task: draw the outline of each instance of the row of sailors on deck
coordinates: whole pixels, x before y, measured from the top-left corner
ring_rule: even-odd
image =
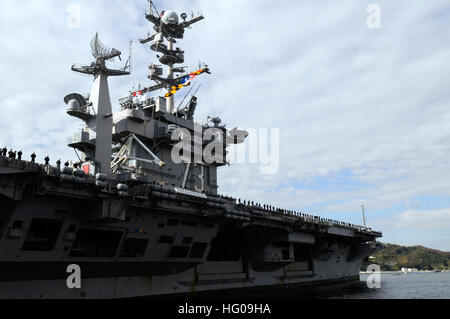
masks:
[[[23,154],[22,150],[16,151],[12,151],[14,150],[10,149],[9,153],[8,150],[6,146],[4,148],[0,150],[0,156],[5,157],[7,157],[11,159],[15,159],[22,160],[22,156]],[[37,155],[36,155],[34,151],[30,156],[31,158],[31,163],[35,163]],[[45,166],[49,166],[50,159],[48,154],[44,159],[45,165]]]
[[[274,212],[282,213],[286,214],[297,215],[297,216],[311,219],[315,219],[319,218],[319,217],[302,213],[291,210],[282,209],[280,208],[276,208],[270,205],[262,205],[258,203],[254,203],[253,201],[241,201],[241,199],[238,199],[238,203],[239,205],[255,207]]]
[[[9,157],[7,158],[22,160],[22,156],[23,154],[22,150],[17,151],[13,151],[11,148],[9,152],[8,152],[6,147],[5,147],[0,151],[0,155],[4,157]],[[37,155],[33,152],[30,157],[31,157],[31,162],[34,163],[35,163]],[[46,166],[48,166],[50,160],[48,154],[44,160]]]
[[[23,153],[22,150],[16,151],[12,151],[14,150],[10,149],[9,153],[8,150],[6,146],[2,149],[0,147],[0,157],[7,157],[11,159],[14,159],[23,160],[22,157]],[[70,167],[70,166],[75,169],[80,169],[82,164],[78,163],[71,164],[68,160],[64,165],[66,167]],[[50,165],[50,158],[48,154],[44,159],[44,166],[49,167]],[[34,151],[31,155],[31,163],[36,163],[37,154]],[[56,163],[58,170],[61,168],[61,164],[62,164],[61,160],[59,159]]]
[[[10,149],[9,153],[7,147],[5,146],[4,148],[0,150],[0,155],[3,157],[9,157],[7,158],[22,160],[22,156],[23,154],[22,150],[16,151],[12,151],[14,150]]]
[[[325,218],[321,218],[321,217],[294,211],[295,210],[291,210],[276,208],[270,205],[263,205],[256,203],[252,201],[242,201],[239,198],[237,201],[239,205],[254,207],[258,207],[268,211],[286,214],[304,218],[304,219],[315,220],[322,222],[326,222],[331,223],[335,225],[340,225],[354,228],[358,228],[359,226],[352,224],[340,221]]]

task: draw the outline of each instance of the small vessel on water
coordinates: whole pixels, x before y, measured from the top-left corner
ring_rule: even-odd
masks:
[[[199,100],[194,94],[175,109],[175,97],[178,91],[191,85],[196,76],[212,73],[206,64],[191,73],[176,65],[184,63],[184,51],[174,45],[183,38],[186,29],[203,20],[203,16],[191,17],[171,11],[157,12],[151,2],[150,11],[144,16],[153,26],[155,33],[139,41],[158,54],[159,65],[150,63],[148,77],[155,84],[131,92],[119,101],[120,111],[113,113],[109,92],[108,77],[129,75],[130,59],[121,70],[109,68],[108,62],[121,56],[121,52],[107,47],[100,42],[98,34],[91,40],[91,50],[95,61],[86,65],[72,65],[72,71],[93,76],[94,83],[89,94],[71,93],[64,98],[67,114],[83,121],[83,128],[69,139],[68,146],[79,151],[79,161],[72,166],[58,161],[54,167],[47,159],[44,165],[12,157],[0,156],[0,298],[120,298],[185,294],[237,290],[265,290],[277,287],[294,287],[312,283],[321,285],[358,279],[362,262],[376,250],[375,242],[382,234],[370,228],[220,195],[218,191],[217,169],[227,166],[227,149],[232,145],[244,143],[249,133],[241,129],[228,130],[218,116],[205,124],[195,123],[194,116]],[[162,89],[167,92],[162,97],[157,93]],[[193,147],[193,152],[179,152]]]

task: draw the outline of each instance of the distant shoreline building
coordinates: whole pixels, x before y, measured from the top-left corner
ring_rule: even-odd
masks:
[[[407,268],[403,267],[401,270],[401,272],[406,273],[418,272],[419,270],[416,268]]]

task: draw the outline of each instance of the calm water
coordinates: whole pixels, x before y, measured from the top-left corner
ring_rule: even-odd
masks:
[[[320,287],[305,287],[293,289],[291,288],[273,289],[263,292],[240,295],[239,293],[234,292],[229,295],[220,293],[219,296],[212,294],[207,294],[202,297],[215,299],[232,298],[256,299],[261,298],[271,298],[285,300],[312,299],[450,299],[450,272],[445,273],[412,273],[396,275],[389,273],[381,274],[381,289],[371,289],[367,287],[367,282],[368,274],[360,274],[361,281]]]
[[[386,274],[381,274],[381,289],[368,289],[366,282],[369,275],[361,274],[361,282],[313,289],[308,292],[308,298],[352,299],[450,299],[450,273],[411,273],[398,275]],[[298,295],[299,299],[305,295]]]

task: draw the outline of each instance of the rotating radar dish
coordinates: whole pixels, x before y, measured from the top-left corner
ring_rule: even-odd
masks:
[[[108,48],[107,46],[102,43],[99,39],[98,33],[96,33],[90,44],[91,48],[91,52],[94,57],[98,60],[99,59],[106,60],[111,59],[117,57],[120,59],[121,52],[113,48],[113,49]]]

